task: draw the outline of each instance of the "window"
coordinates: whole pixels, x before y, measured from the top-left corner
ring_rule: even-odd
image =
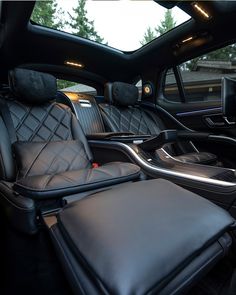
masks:
[[[79,93],[84,94],[97,95],[97,93],[96,89],[92,87],[85,84],[83,84],[75,82],[59,79],[57,79],[57,84],[58,90],[63,91],[61,92],[72,93]]]
[[[182,64],[178,67],[179,71],[174,72],[172,69],[167,72],[165,82],[164,92],[166,99],[174,102],[181,101],[178,89],[182,89],[183,95],[183,101],[190,102],[213,101],[221,100],[221,81],[224,76],[230,77],[236,79],[236,44],[233,44],[209,53],[188,61]],[[178,79],[180,83],[177,83]]]
[[[131,1],[133,0],[119,1],[110,0],[102,1],[90,1],[92,0],[82,1],[70,0],[68,6],[68,1],[62,0],[49,1],[49,0],[42,1],[37,0],[31,18],[33,24],[37,24],[62,31],[100,43],[125,51],[132,51],[137,49],[175,27],[190,19],[190,16],[178,7],[168,10],[154,1]]]

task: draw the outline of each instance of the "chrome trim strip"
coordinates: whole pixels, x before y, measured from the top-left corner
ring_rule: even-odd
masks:
[[[192,146],[195,151],[195,152],[199,153],[199,151],[191,140],[189,142]]]
[[[208,139],[212,140],[212,139],[217,141],[218,140],[222,141],[220,142],[230,143],[236,145],[236,139],[226,136],[222,135],[209,135]]]
[[[174,171],[156,166],[153,165],[146,161],[137,154],[130,146],[120,142],[115,142],[109,143],[111,142],[98,141],[94,141],[92,140],[88,142],[90,143],[94,143],[101,144],[109,146],[115,145],[122,148],[124,150],[133,156],[136,161],[138,165],[145,167],[145,168],[150,170],[155,173],[164,174],[168,176],[172,176],[187,179],[204,183],[214,185],[225,187],[231,187],[235,186],[236,188],[236,183],[232,183],[224,181],[197,176]],[[229,169],[231,170],[235,172],[235,170]]]
[[[85,99],[79,99],[78,101],[81,107],[92,107],[92,106],[90,101]]]
[[[181,161],[177,159],[172,156],[166,151],[164,150],[166,149],[162,148],[161,149],[167,157],[175,161],[180,162],[181,162]]]

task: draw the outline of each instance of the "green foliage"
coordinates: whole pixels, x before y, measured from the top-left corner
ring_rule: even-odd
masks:
[[[187,70],[192,71],[196,70],[196,68],[198,61],[228,61],[232,60],[236,58],[236,44],[233,44],[211,52],[207,54],[201,56],[191,60],[185,63],[184,66],[186,69]]]
[[[62,29],[64,25],[63,17],[64,15],[62,11],[58,7],[56,0],[51,0],[49,1],[36,1],[36,3],[31,18],[34,22],[43,26],[44,26],[56,29]]]
[[[65,80],[57,79],[57,86],[58,90],[60,90],[70,87],[77,85],[78,85],[78,83],[70,81]]]
[[[99,42],[100,43],[104,43],[104,39],[100,36],[99,35],[95,29],[94,25],[94,21],[88,19],[87,15],[87,11],[85,7],[86,3],[86,0],[78,0],[77,7],[73,8],[74,16],[70,15],[70,22],[68,22],[68,24],[72,29],[73,34],[84,38]]]
[[[165,13],[164,20],[161,21],[161,25],[160,25],[155,29],[158,34],[161,35],[172,29],[176,26],[176,23],[172,15],[172,11],[171,10],[167,10]]]
[[[154,31],[149,27],[148,27],[146,32],[145,33],[142,41],[140,41],[141,45],[144,45],[150,42],[157,37],[156,36],[156,35]]]
[[[153,30],[152,28],[148,27],[146,32],[145,33],[142,41],[140,41],[141,45],[144,45],[150,42],[154,39],[160,35],[161,35],[172,29],[176,26],[176,23],[172,15],[172,14],[171,10],[167,10],[165,13],[164,18],[161,22],[161,24]]]

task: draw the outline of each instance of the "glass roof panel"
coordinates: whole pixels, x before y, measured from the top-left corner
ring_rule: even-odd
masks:
[[[94,41],[116,48],[123,51],[134,51],[178,25],[190,19],[190,16],[177,7],[168,10],[151,0],[120,0],[116,1],[112,0],[99,1],[89,0],[53,0],[51,1],[37,1],[31,17],[31,20],[37,24],[66,32]]]

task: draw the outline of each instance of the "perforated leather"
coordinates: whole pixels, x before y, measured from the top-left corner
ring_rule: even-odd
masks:
[[[144,135],[151,134],[156,135],[162,130],[160,125],[157,125],[142,109],[135,107],[119,107],[107,104],[101,104],[100,107],[102,111],[103,117],[107,125],[111,131],[116,132],[131,132],[138,135]]]
[[[54,103],[49,103],[39,106],[31,106],[23,104],[17,101],[9,101],[7,103],[12,119],[18,141],[25,141],[36,142],[51,141],[68,140],[72,139],[71,122],[72,118],[72,114],[70,108],[62,104]]]

